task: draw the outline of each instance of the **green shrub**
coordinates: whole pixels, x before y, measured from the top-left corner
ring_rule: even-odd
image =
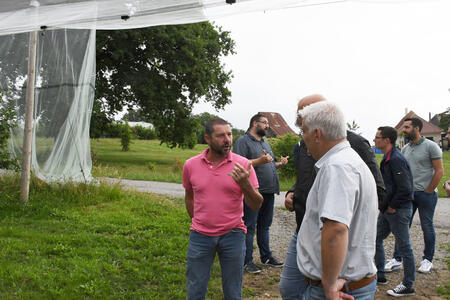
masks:
[[[132,135],[131,129],[127,121],[126,123],[121,125],[120,137],[121,139],[122,151],[129,151],[130,149],[131,137],[131,133]]]
[[[137,139],[144,140],[152,140],[157,138],[155,129],[150,128],[145,128],[142,126],[138,125],[136,126],[131,128],[131,129],[133,133],[137,138]]]
[[[17,126],[17,116],[15,110],[15,106],[13,101],[8,101],[6,96],[0,91],[0,169],[12,169],[18,171],[20,168],[18,160],[12,156],[8,149],[8,143],[11,136],[11,130]]]
[[[293,160],[293,149],[296,143],[300,142],[300,138],[296,135],[292,134],[286,134],[286,135],[273,138],[269,138],[268,141],[272,149],[273,153],[277,156],[277,160],[280,161],[280,156],[289,156],[288,164],[283,167],[279,169],[279,175],[287,177],[296,176],[295,171],[295,166]]]

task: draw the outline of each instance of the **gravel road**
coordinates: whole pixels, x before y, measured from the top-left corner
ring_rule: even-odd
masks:
[[[101,180],[112,183],[120,183],[124,188],[129,189],[160,194],[165,194],[177,197],[184,197],[184,189],[181,184],[161,182],[132,180],[111,178],[98,178]],[[450,198],[439,198],[434,218],[436,228],[450,229]],[[285,192],[283,192],[275,196],[275,207],[284,207],[284,198]],[[417,212],[412,224],[420,224]]]

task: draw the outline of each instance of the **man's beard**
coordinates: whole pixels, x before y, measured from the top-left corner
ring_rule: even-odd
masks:
[[[256,134],[260,136],[260,137],[264,137],[266,135],[266,131],[259,127],[257,127],[256,132]]]
[[[222,155],[228,155],[228,154],[230,151],[230,146],[232,146],[228,143],[224,143],[224,144],[220,146],[216,144],[212,143],[208,146],[210,146],[211,150],[217,154]],[[225,148],[228,147],[228,149],[227,150],[223,149]]]
[[[405,137],[407,140],[411,141],[415,140],[416,136],[415,132],[413,131],[410,133],[405,133]]]

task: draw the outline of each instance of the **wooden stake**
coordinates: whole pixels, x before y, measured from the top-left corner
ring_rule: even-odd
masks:
[[[29,40],[28,80],[26,98],[25,121],[24,135],[22,159],[21,181],[20,186],[20,200],[24,203],[28,201],[29,195],[31,160],[32,135],[33,123],[34,99],[35,82],[36,72],[36,59],[37,37],[37,30],[30,33]]]

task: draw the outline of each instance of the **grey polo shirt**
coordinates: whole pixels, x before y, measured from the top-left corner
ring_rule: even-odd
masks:
[[[297,262],[301,273],[310,279],[320,280],[322,276],[321,245],[321,232],[324,218],[344,224],[348,227],[349,238],[346,259],[338,277],[352,281],[356,281],[376,274],[376,267],[374,263],[376,232],[378,205],[376,185],[373,175],[367,166],[357,153],[351,148],[349,141],[338,143],[316,162],[315,167],[318,172],[307,199],[305,215],[299,231],[297,245]]]
[[[259,141],[252,135],[248,131],[246,134],[238,138],[235,142],[233,148],[233,152],[240,155],[245,157],[250,160],[259,158],[264,150],[274,158],[273,162],[264,164],[254,167],[257,177],[259,184],[259,193],[274,193],[279,194],[279,181],[277,171],[275,164],[276,161],[274,153],[272,151],[270,146],[263,138]]]
[[[432,161],[436,159],[442,159],[442,152],[438,145],[434,142],[423,137],[417,144],[411,144],[411,142],[404,146],[401,152],[405,156],[409,163],[412,171],[414,191],[423,191],[427,189],[431,181],[434,174],[434,170],[433,166]]]

